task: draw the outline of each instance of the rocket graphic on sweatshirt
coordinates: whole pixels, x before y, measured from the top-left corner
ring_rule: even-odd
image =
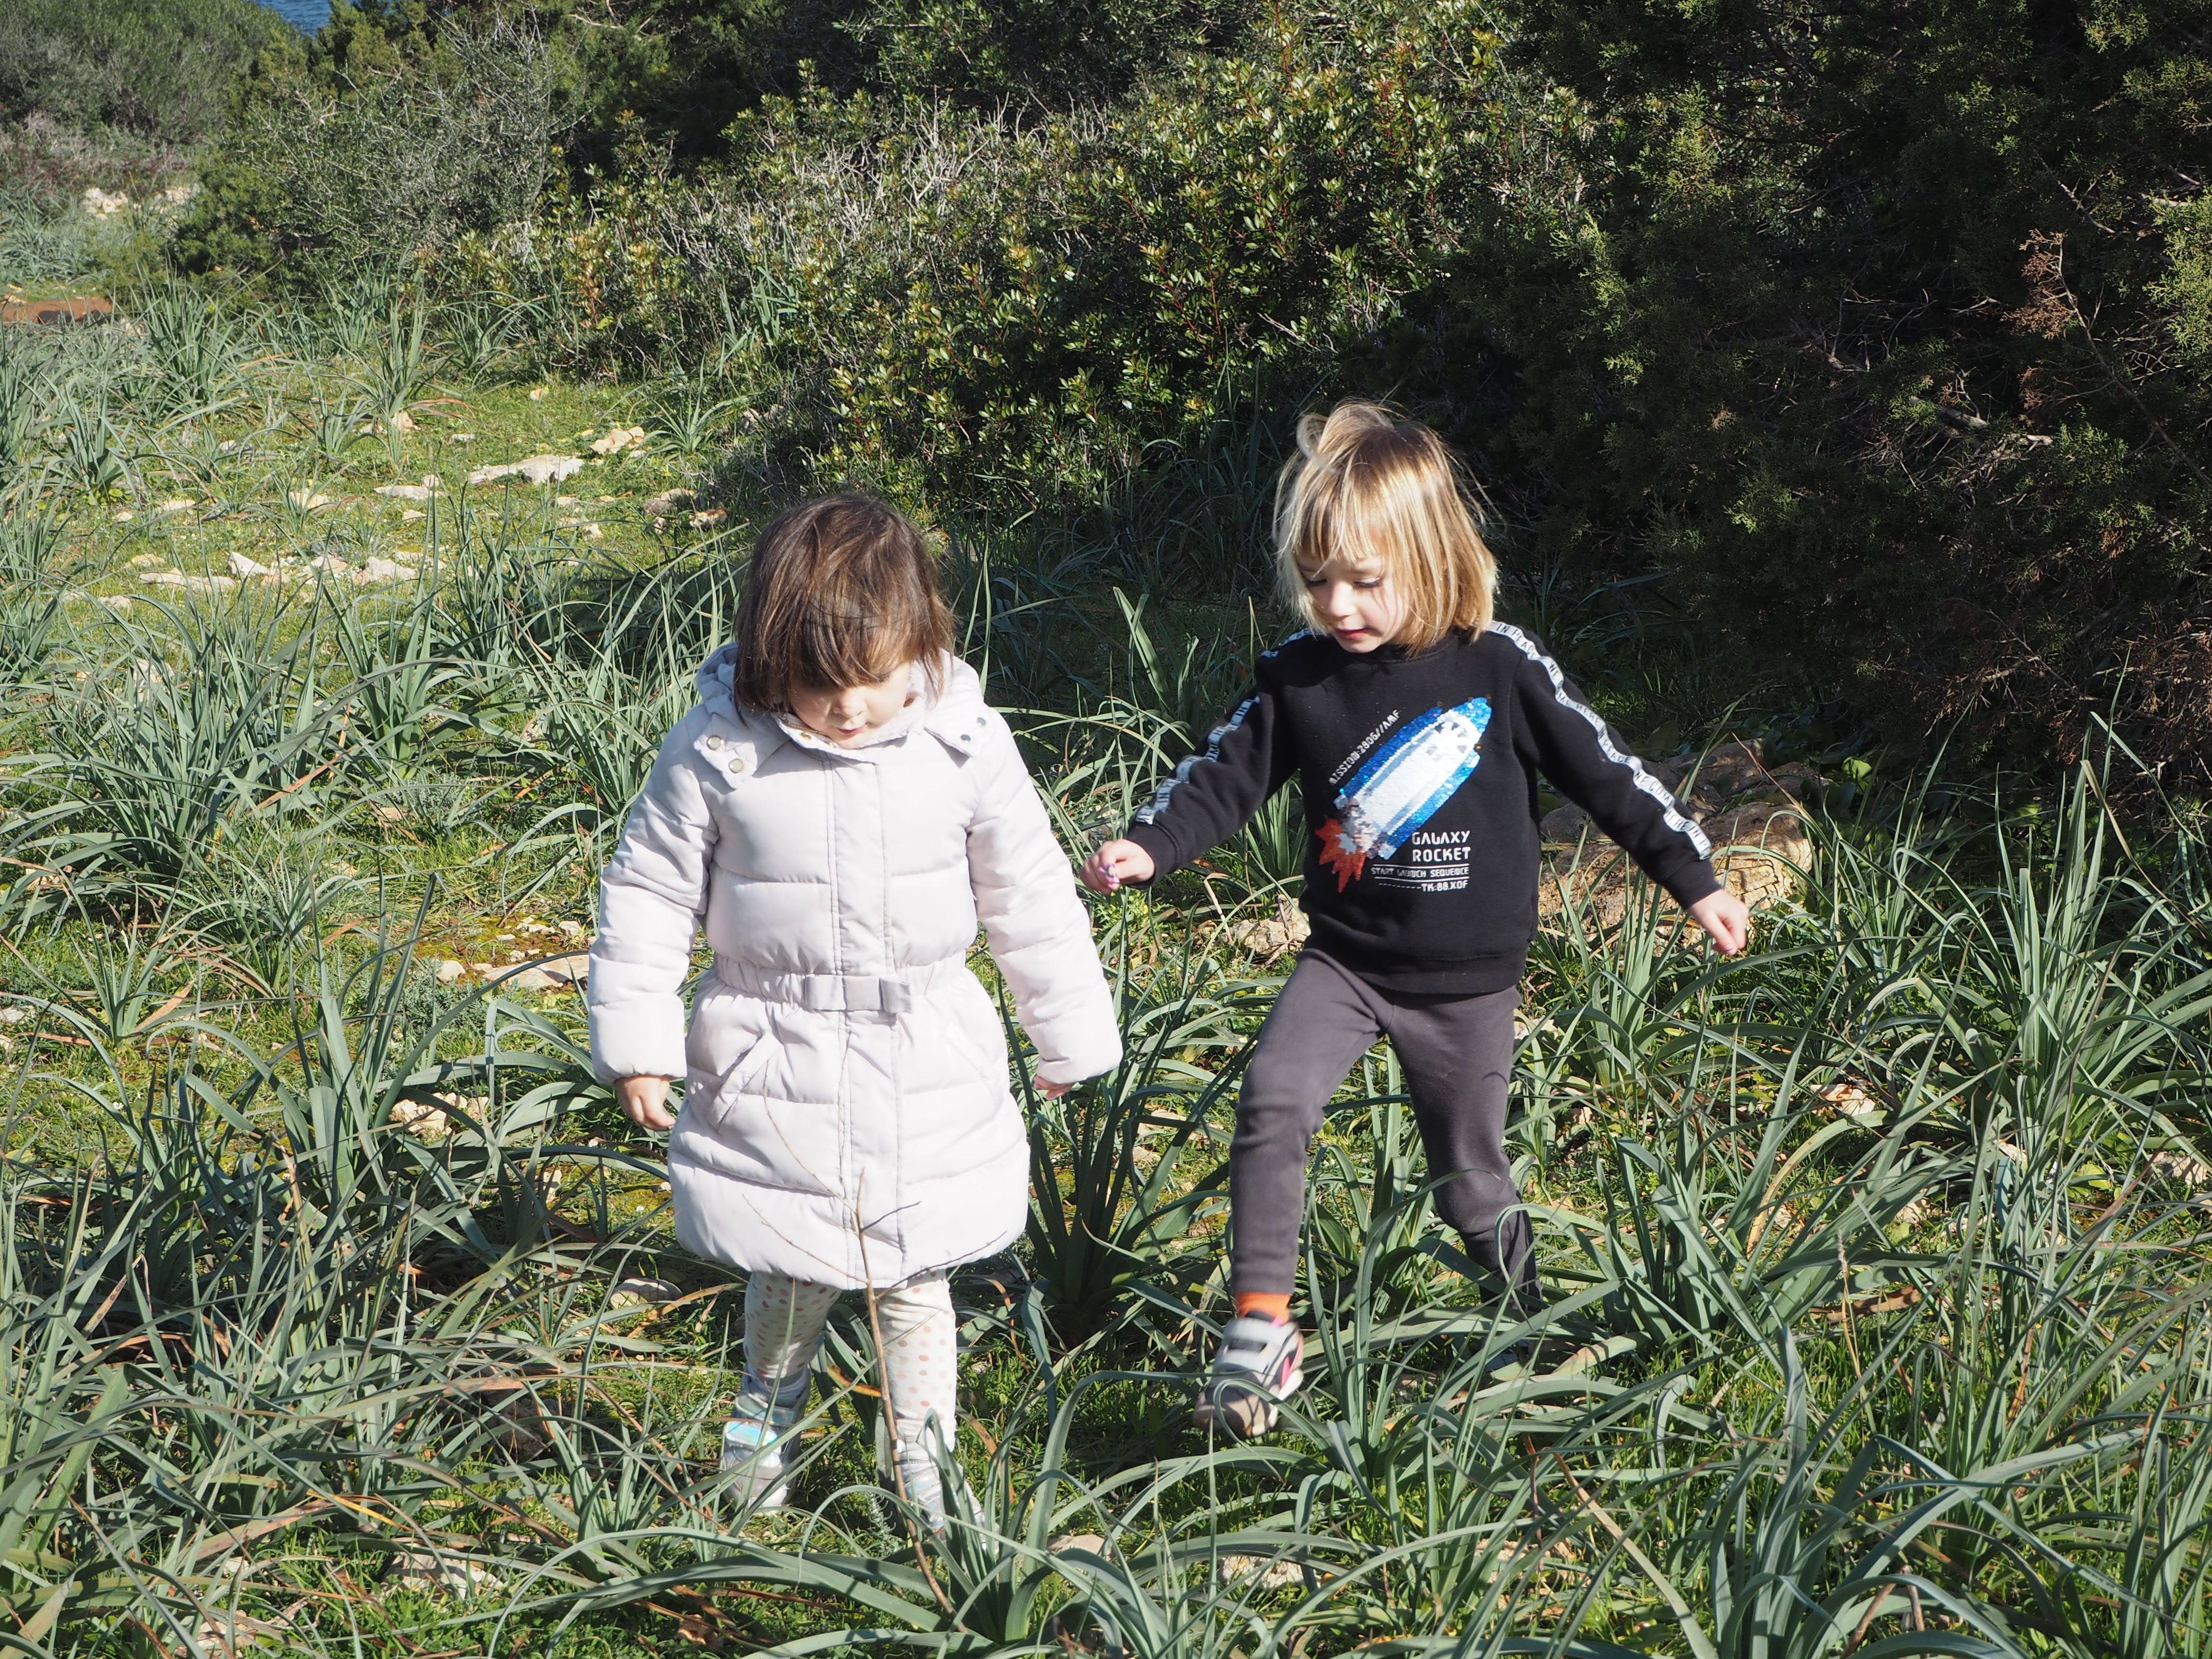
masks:
[[[1368,859],[1387,860],[1417,835],[1422,826],[1466,781],[1480,763],[1480,745],[1492,712],[1487,698],[1475,697],[1450,708],[1435,707],[1409,722],[1366,762],[1335,798],[1336,814],[1317,831],[1323,845],[1320,861],[1337,873],[1340,892],[1363,873]]]

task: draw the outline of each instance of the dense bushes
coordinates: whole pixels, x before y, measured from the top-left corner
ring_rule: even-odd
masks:
[[[1572,285],[1541,308],[1553,331],[1516,331],[1533,383],[1583,380],[1590,415],[1536,423],[1554,524],[1598,540],[1609,562],[1648,559],[1682,573],[1716,619],[1770,648],[1814,663],[1905,730],[1960,720],[2015,756],[2074,753],[2090,710],[2117,702],[2136,738],[2173,775],[2201,786],[2211,756],[2211,477],[2208,472],[2206,118],[2212,90],[2212,8],[2202,3],[2037,6],[1967,0],[1829,11],[1779,0],[1694,10],[1559,0],[1528,8],[1528,40],[1547,75],[1580,95],[1595,122],[1578,149],[1594,223]]]
[[[10,0],[0,11],[0,113],[17,118],[40,113],[82,126],[111,125],[173,142],[198,142],[221,124],[228,88],[258,49],[290,33],[274,13],[250,0],[166,0],[156,5],[137,0]]]
[[[461,232],[528,220],[553,165],[550,144],[564,123],[560,93],[543,40],[527,29],[502,22],[481,30],[408,31],[394,40],[344,9],[315,48],[295,43],[264,54],[207,178],[207,191],[178,239],[181,258],[198,270],[258,267],[287,286],[313,288],[357,270],[365,253],[376,264],[431,256]]]
[[[1606,0],[1528,0],[1503,39],[1474,5],[1177,9],[1136,20],[1107,2],[1050,11],[1005,0],[864,0],[815,9],[763,1],[672,14],[635,7],[594,33],[549,10],[532,78],[515,79],[533,36],[474,5],[468,33],[405,8],[341,17],[308,57],[270,61],[210,172],[194,256],[295,282],[362,255],[422,263],[434,286],[526,306],[549,362],[689,377],[696,408],[732,410],[741,463],[780,479],[863,477],[947,512],[1067,507],[1225,422],[1281,428],[1297,405],[1342,391],[1395,393],[1468,447],[1531,556],[1589,577],[1674,570],[1709,626],[1844,689],[1905,742],[1960,725],[1982,752],[2036,760],[2074,754],[2088,713],[2110,706],[2171,782],[2212,781],[2212,215],[2200,179],[2212,45],[2207,0],[2076,9],[1962,0],[1829,15],[1777,0],[1681,12]],[[538,179],[528,159],[571,113],[569,165]],[[528,118],[483,137],[484,110],[526,106]]]
[[[1191,58],[1123,101],[1026,120],[865,94],[769,100],[732,128],[734,158],[692,181],[636,167],[561,192],[530,227],[469,240],[433,277],[457,289],[543,301],[576,358],[639,368],[711,356],[754,415],[761,453],[822,475],[892,479],[953,504],[1081,501],[1157,444],[1294,401],[1391,351],[1401,300],[1498,222],[1497,191],[1539,196],[1561,183],[1543,144],[1512,125],[1508,87],[1472,6],[1448,4],[1341,22],[1293,19],[1246,55]]]

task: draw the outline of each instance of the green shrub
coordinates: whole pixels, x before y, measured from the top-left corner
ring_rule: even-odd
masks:
[[[1573,155],[1587,181],[1588,228],[1539,289],[1460,286],[1455,302],[1510,342],[1528,387],[1516,467],[1545,480],[1550,532],[1618,568],[1650,562],[1681,572],[1710,621],[1766,653],[1814,665],[1903,737],[1962,722],[1977,743],[2029,760],[2076,754],[2089,711],[2112,705],[2168,778],[2212,779],[2203,698],[2212,679],[2202,623],[2212,595],[2203,130],[2212,67],[2212,9],[2199,0],[2056,9],[1966,0],[1836,13],[1771,0],[1699,9],[1538,0],[1522,9],[1544,71],[1583,100]]]
[[[220,125],[230,86],[260,49],[293,33],[272,11],[249,0],[14,0],[0,11],[0,112],[17,117],[40,112],[76,127],[116,126],[173,142],[198,142]]]
[[[527,218],[556,161],[552,146],[567,118],[546,41],[524,26],[499,22],[474,32],[457,27],[392,34],[342,4],[314,44],[289,44],[264,54],[234,118],[204,167],[204,191],[178,232],[179,255],[187,269],[204,272],[233,267],[263,271],[277,285],[311,291],[368,265],[388,269],[434,253],[459,234]]]
[[[732,129],[735,159],[690,182],[654,166],[642,141],[626,164],[558,191],[534,222],[465,240],[440,279],[455,291],[542,298],[561,319],[561,345],[580,362],[678,365],[708,350],[750,405],[753,447],[774,464],[963,504],[1058,507],[1090,499],[1163,440],[1182,440],[1270,398],[1296,398],[1375,352],[1402,295],[1489,231],[1501,141],[1492,41],[1473,6],[1452,3],[1338,22],[1316,14],[1284,18],[1249,57],[1193,58],[1125,101],[1029,122],[860,93],[769,100]]]

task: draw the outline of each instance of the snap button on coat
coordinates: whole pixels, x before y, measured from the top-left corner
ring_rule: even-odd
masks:
[[[1111,1068],[1121,1056],[1113,1006],[1071,871],[1005,721],[984,704],[975,672],[948,656],[929,690],[874,741],[848,750],[733,701],[735,647],[724,647],[700,671],[701,703],[671,732],[605,872],[589,982],[590,1039],[599,1076],[684,1075],[686,1097],[668,1152],[678,1237],[690,1250],[735,1266],[841,1285],[888,1285],[997,1251],[1021,1233],[1026,1216],[1030,1161],[997,1006],[964,963],[981,924],[1046,1081],[1069,1084]],[[681,994],[700,927],[715,954],[687,1024]]]

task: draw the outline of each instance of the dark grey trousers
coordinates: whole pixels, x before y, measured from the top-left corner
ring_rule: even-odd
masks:
[[[1380,1036],[1389,1036],[1400,1057],[1432,1178],[1450,1176],[1432,1194],[1439,1216],[1461,1233],[1475,1263],[1504,1280],[1520,1312],[1533,1313],[1541,1304],[1530,1227],[1504,1147],[1518,988],[1470,997],[1381,991],[1310,947],[1303,953],[1262,1029],[1243,1079],[1231,1156],[1232,1291],[1279,1295],[1293,1291],[1310,1145],[1338,1084]]]

